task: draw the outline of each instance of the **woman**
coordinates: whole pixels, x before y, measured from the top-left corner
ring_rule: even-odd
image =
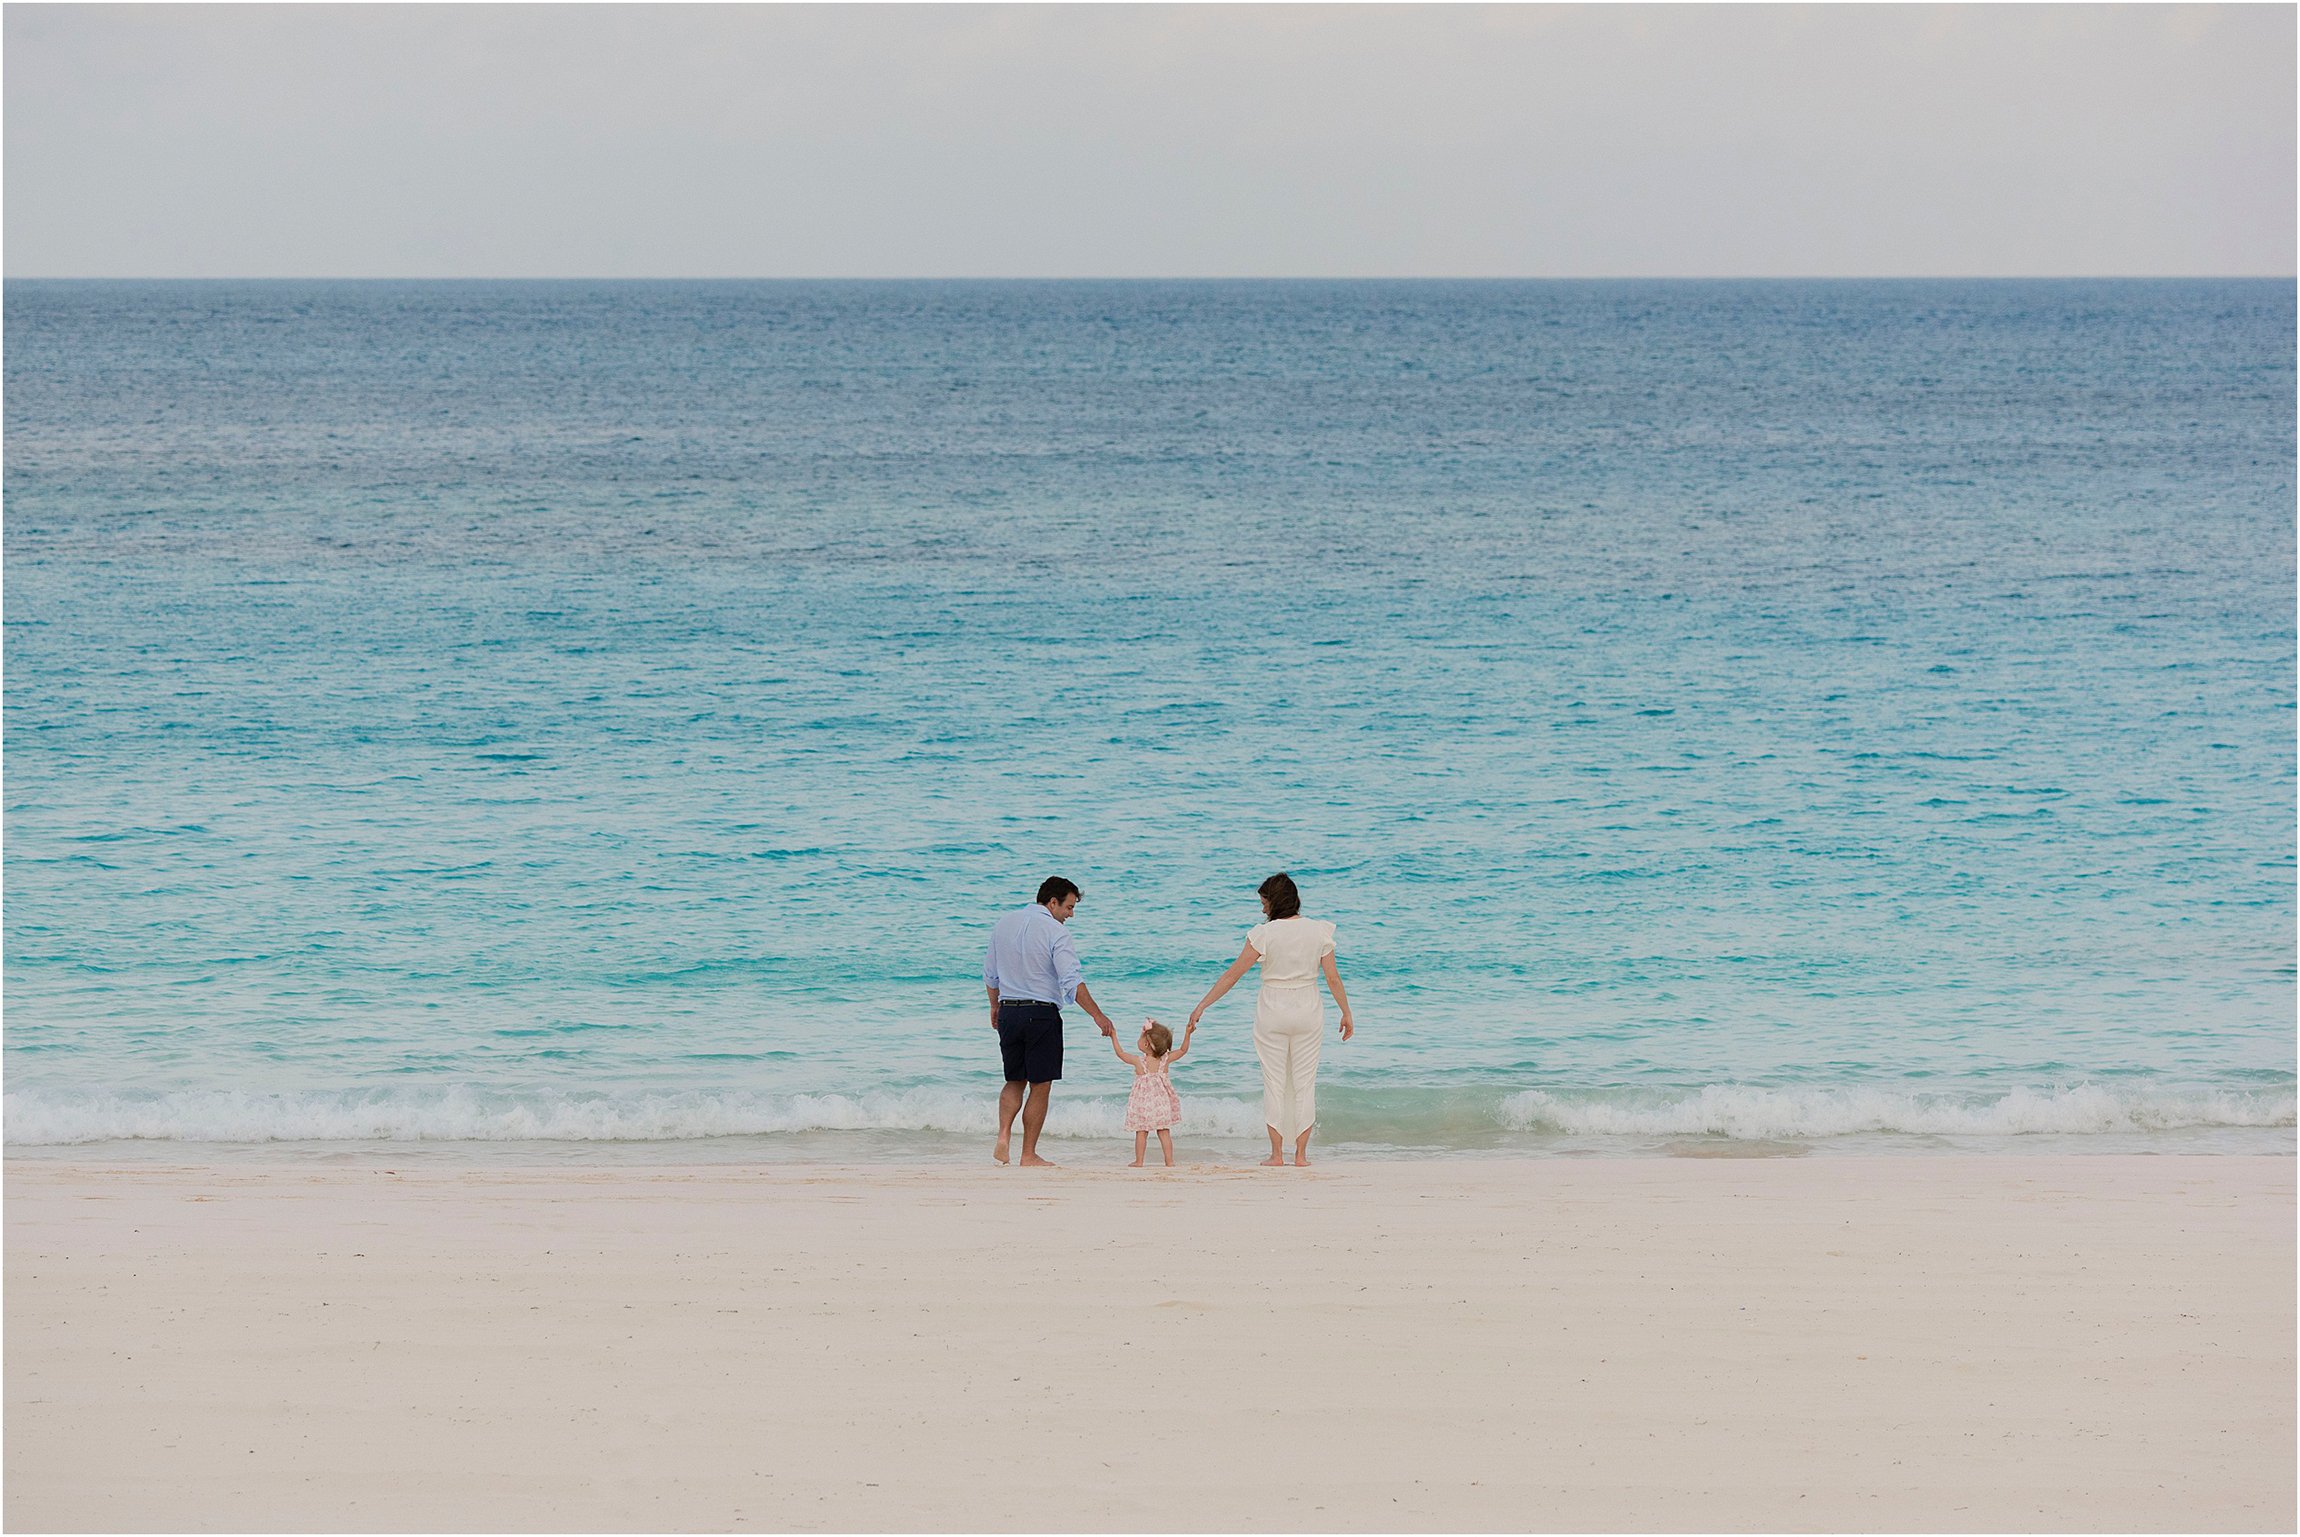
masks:
[[[1300,917],[1300,895],[1292,879],[1281,871],[1258,887],[1266,921],[1252,930],[1237,960],[1220,976],[1189,1017],[1192,1026],[1259,961],[1264,971],[1256,1005],[1254,1038],[1263,1070],[1270,1153],[1263,1166],[1283,1166],[1285,1138],[1294,1138],[1294,1165],[1304,1166],[1315,1115],[1315,1080],[1325,1015],[1315,978],[1321,968],[1340,1012],[1340,1035],[1346,1042],[1353,1034],[1352,1016],[1334,958],[1334,924]]]

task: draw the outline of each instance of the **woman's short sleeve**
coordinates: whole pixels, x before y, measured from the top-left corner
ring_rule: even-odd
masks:
[[[1248,934],[1246,942],[1259,954],[1268,955],[1268,931],[1269,925],[1265,923],[1254,927]]]
[[[1320,952],[1320,959],[1336,954],[1336,928],[1331,922],[1323,925],[1325,931]]]

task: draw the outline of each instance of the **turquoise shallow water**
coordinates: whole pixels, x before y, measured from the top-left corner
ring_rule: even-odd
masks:
[[[498,1142],[742,1153],[940,1151],[987,1127],[997,1067],[977,985],[986,926],[1054,871],[1087,888],[1075,926],[1095,991],[1122,1017],[1181,1016],[1256,918],[1253,884],[1283,866],[1337,924],[1362,1036],[1329,1048],[1321,1095],[1330,1139],[1362,1149],[1641,1150],[1703,1139],[1834,1148],[2291,1148],[2294,1116],[2294,303],[2290,284],[8,284],[6,291],[6,1138],[17,1149],[117,1139]],[[1248,997],[1237,996],[1179,1072],[1191,1134],[1220,1150],[1257,1137]],[[1114,1135],[1126,1071],[1077,1023],[1056,1132]]]

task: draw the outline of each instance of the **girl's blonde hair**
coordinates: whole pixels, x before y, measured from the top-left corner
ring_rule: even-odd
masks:
[[[1172,1047],[1173,1041],[1170,1029],[1162,1024],[1152,1022],[1144,1027],[1143,1037],[1151,1054],[1161,1059],[1168,1055]]]

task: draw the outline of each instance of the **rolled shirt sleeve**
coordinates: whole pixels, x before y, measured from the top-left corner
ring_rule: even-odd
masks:
[[[986,989],[1000,989],[1000,975],[998,967],[998,946],[995,939],[987,946],[983,972],[983,978]]]
[[[1076,992],[1083,979],[1082,968],[1072,939],[1067,929],[1057,924],[1058,932],[1051,945],[1050,958],[1053,964],[1061,1005],[1074,1005]]]

